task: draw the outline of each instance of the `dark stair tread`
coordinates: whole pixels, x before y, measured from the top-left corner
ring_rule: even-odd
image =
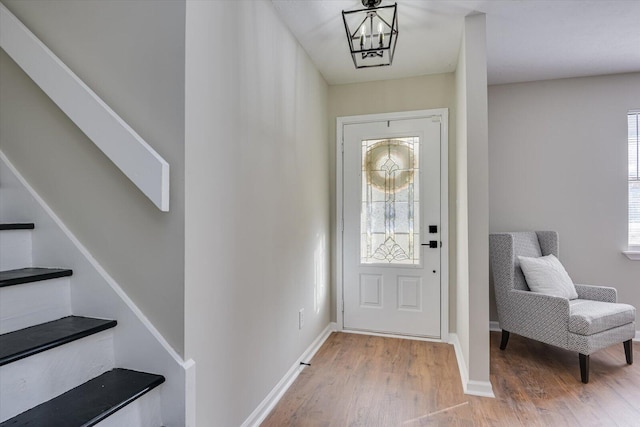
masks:
[[[0,427],[17,426],[64,427],[88,427],[96,424],[159,385],[165,381],[164,376],[123,369],[113,369],[73,389],[10,419],[0,423]]]
[[[0,271],[0,287],[10,286],[15,285],[52,279],[70,276],[72,275],[72,270],[55,268],[46,268],[31,267],[12,270]]]
[[[0,230],[31,230],[35,228],[35,224],[33,223],[0,223]]]
[[[0,335],[0,366],[4,365],[47,350],[88,336],[116,326],[117,321],[74,316],[69,316],[56,320]]]

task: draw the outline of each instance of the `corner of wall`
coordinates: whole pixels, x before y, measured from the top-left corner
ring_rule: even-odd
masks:
[[[486,393],[489,379],[489,349],[488,316],[489,306],[488,291],[488,137],[486,59],[486,23],[484,14],[466,17],[456,76],[457,139],[456,150],[456,189],[457,211],[456,226],[457,244],[456,299],[456,334],[459,344],[461,357],[468,375],[467,384],[474,393]]]

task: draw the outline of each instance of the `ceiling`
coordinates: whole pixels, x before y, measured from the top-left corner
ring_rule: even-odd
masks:
[[[276,10],[306,51],[329,84],[339,84],[400,78],[420,75],[453,72],[456,68],[465,15],[485,12],[487,23],[487,56],[489,84],[497,84],[640,71],[640,0],[396,0],[398,4],[399,36],[393,64],[389,67],[356,70],[349,53],[341,11],[362,9],[361,0],[272,0]],[[391,0],[383,0],[382,5],[393,4]]]

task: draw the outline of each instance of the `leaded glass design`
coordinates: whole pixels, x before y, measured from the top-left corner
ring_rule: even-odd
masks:
[[[362,184],[361,203],[361,263],[366,264],[382,263],[387,264],[420,265],[419,212],[419,137],[407,137],[403,138],[364,140],[361,147]]]

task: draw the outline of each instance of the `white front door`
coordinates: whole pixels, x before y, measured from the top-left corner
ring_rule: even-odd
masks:
[[[348,124],[343,125],[343,297],[344,309],[343,322],[346,329],[437,338],[441,337],[441,163],[442,116],[438,115],[430,117]]]

